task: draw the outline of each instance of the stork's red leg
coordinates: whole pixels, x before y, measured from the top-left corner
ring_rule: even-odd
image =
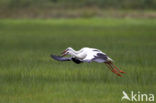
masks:
[[[110,64],[112,63],[108,63],[109,66],[113,69],[114,73],[121,77],[123,76],[119,73],[118,72],[115,67],[114,69],[113,66]]]
[[[108,68],[113,72],[114,72],[112,68],[106,63],[105,63]]]
[[[120,70],[117,66],[112,63],[111,64],[121,73],[126,73],[124,71]]]
[[[116,69],[112,67],[109,63],[105,62],[107,63],[105,63],[108,68],[114,73],[121,77],[122,77],[122,75],[118,73]]]

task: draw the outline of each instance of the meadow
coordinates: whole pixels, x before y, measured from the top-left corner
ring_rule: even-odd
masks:
[[[0,90],[0,103],[121,103],[122,92],[123,90],[130,94],[131,91],[145,93],[149,94],[150,93],[156,94],[156,74],[155,70],[156,64],[156,19],[134,19],[130,18],[120,19],[98,18],[82,19],[77,19],[1,19],[0,22]],[[55,61],[50,58],[50,54],[60,55],[61,52],[69,46],[77,50],[83,47],[93,47],[101,50],[111,57],[119,68],[126,72],[123,77],[119,77],[112,73],[104,64],[92,63],[84,63],[79,65],[72,62],[61,62]],[[125,99],[122,103],[132,103],[126,100]]]

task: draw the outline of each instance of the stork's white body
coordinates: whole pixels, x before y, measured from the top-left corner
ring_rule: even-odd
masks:
[[[76,50],[71,49],[71,52],[69,52],[69,56],[70,55],[73,57],[75,57],[85,62],[91,62],[93,58],[94,59],[97,55],[99,53],[105,55],[107,55],[98,49],[86,47],[83,48],[78,51],[74,51]],[[112,59],[107,56],[107,60],[100,58],[99,58],[94,61],[101,63],[108,61],[114,61]]]
[[[97,55],[97,53],[99,53],[106,54],[104,53],[99,50],[98,49],[85,47],[86,48],[83,48],[79,51],[83,51],[81,52],[77,55],[79,57],[77,58],[82,58],[84,60],[89,60],[93,58],[95,58],[93,57]],[[95,50],[97,51],[94,51]]]

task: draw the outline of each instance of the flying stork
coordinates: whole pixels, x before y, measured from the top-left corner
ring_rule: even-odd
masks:
[[[124,72],[118,68],[113,64],[113,60],[105,54],[105,53],[98,49],[94,48],[85,47],[77,51],[70,47],[68,47],[68,48],[64,50],[61,54],[63,55],[61,56],[51,55],[52,58],[58,61],[72,61],[78,64],[85,62],[89,62],[87,63],[94,62],[101,63],[105,63],[108,68],[114,73],[121,77],[122,75],[119,73],[126,73]],[[63,57],[67,55],[69,55],[72,57]]]

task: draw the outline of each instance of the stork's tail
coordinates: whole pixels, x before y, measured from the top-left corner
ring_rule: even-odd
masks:
[[[113,60],[109,57],[107,57],[107,61],[109,62],[113,62]]]

